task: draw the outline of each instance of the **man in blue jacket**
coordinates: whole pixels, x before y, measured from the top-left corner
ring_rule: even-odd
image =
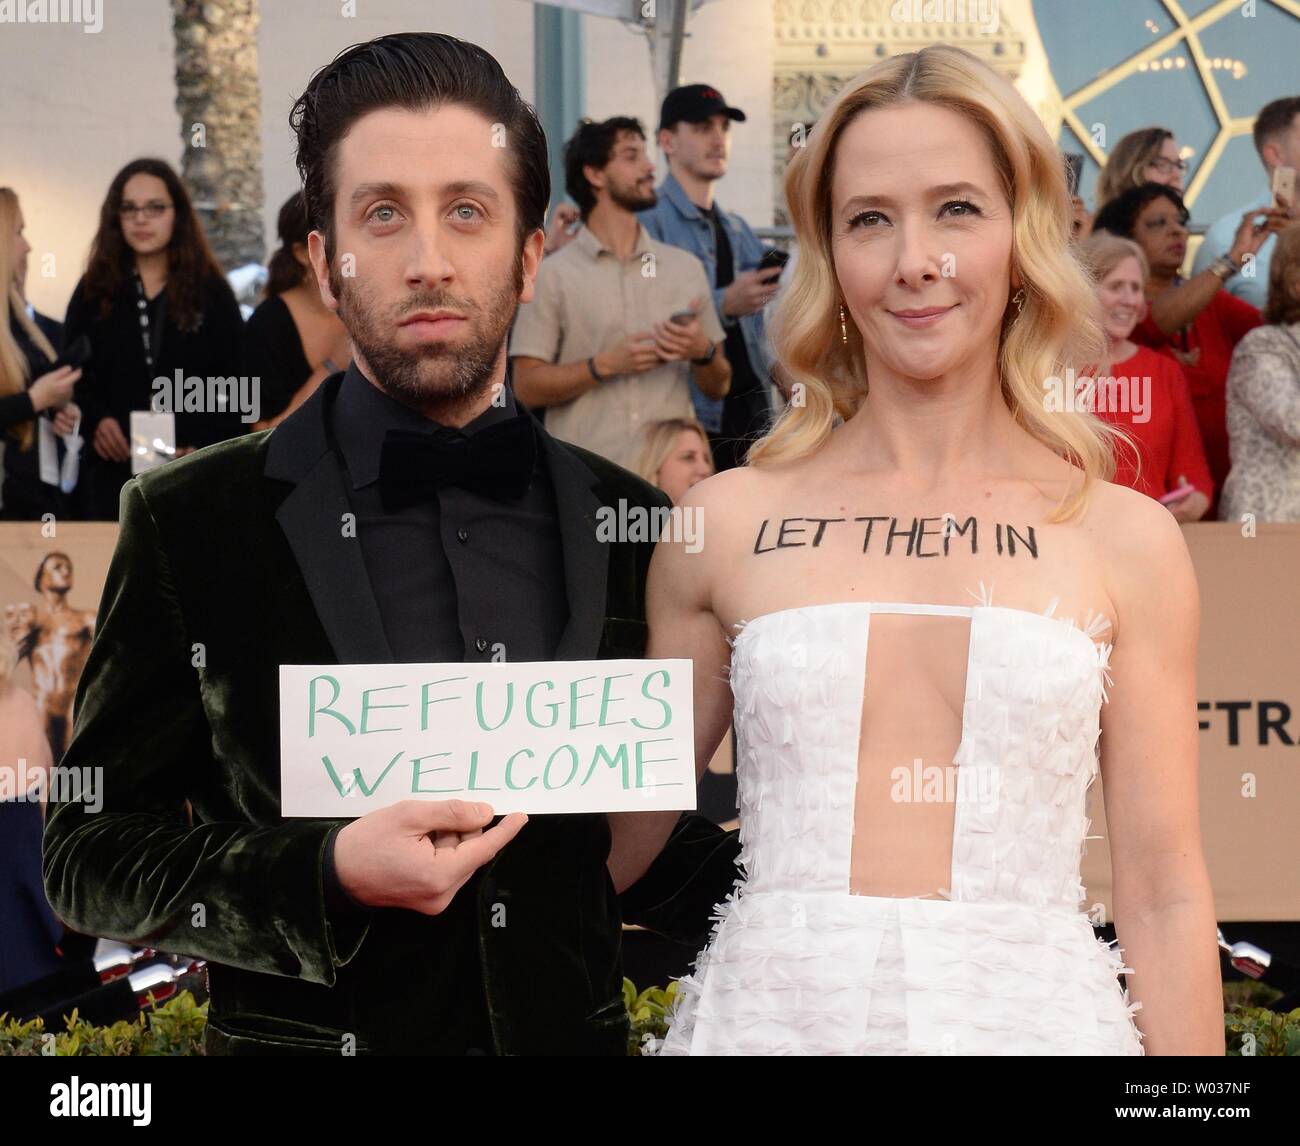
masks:
[[[657,190],[656,205],[637,214],[652,238],[691,250],[704,264],[714,288],[714,302],[726,334],[725,351],[732,370],[732,386],[725,398],[708,398],[692,380],[691,395],[698,418],[709,433],[718,471],[741,465],[748,445],[768,428],[774,412],[770,379],[771,351],[765,329],[763,309],[776,291],[780,269],[756,270],[766,249],[741,216],[723,209],[714,199],[714,183],[726,174],[730,145],[730,122],[745,122],[745,112],[729,106],[718,91],[707,84],[692,84],[669,91],[662,105],[657,142],[669,161],[669,174]]]

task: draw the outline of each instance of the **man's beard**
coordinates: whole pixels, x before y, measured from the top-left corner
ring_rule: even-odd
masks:
[[[651,184],[649,191],[641,192],[638,183],[625,188],[610,184],[610,196],[613,202],[624,209],[634,213],[654,207],[657,201],[657,193]]]
[[[358,280],[341,279],[332,263],[329,270],[330,287],[338,304],[338,315],[376,383],[386,394],[416,409],[430,402],[458,401],[480,396],[490,383],[518,304],[523,284],[522,253],[515,259],[512,277],[479,308],[470,300],[432,291],[413,292],[389,313],[360,287]],[[403,318],[418,311],[442,309],[450,309],[464,315],[470,331],[468,341],[423,343],[406,349],[396,344],[394,331]]]

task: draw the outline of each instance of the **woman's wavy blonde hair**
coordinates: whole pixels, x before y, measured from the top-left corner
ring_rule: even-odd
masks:
[[[1083,471],[1084,482],[1064,495],[1047,520],[1067,520],[1082,511],[1091,481],[1114,476],[1113,428],[1086,411],[1050,410],[1044,396],[1050,379],[1068,379],[1067,369],[1099,360],[1105,345],[1094,287],[1072,252],[1069,199],[1063,158],[1034,113],[1009,83],[967,51],[948,45],[935,45],[884,60],[853,79],[823,114],[787,170],[783,187],[800,251],[793,277],[773,319],[771,338],[777,356],[802,404],[790,403],[769,432],[750,447],[745,461],[755,464],[793,460],[814,451],[831,434],[836,416],[851,419],[869,391],[862,338],[854,323],[847,323],[848,343],[842,342],[839,318],[840,294],[831,251],[831,186],[836,146],[843,131],[858,115],[873,109],[917,101],[947,107],[974,122],[986,135],[1013,216],[1012,267],[1019,272],[1024,292],[1022,311],[1008,305],[998,358],[1002,395],[1019,426]]]

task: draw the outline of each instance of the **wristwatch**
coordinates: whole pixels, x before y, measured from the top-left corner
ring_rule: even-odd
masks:
[[[717,351],[717,343],[710,343],[709,351],[705,356],[691,360],[693,365],[704,367],[710,365],[714,359]]]

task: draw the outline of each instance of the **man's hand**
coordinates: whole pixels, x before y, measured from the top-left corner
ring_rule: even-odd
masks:
[[[371,907],[399,907],[429,915],[440,914],[478,868],[489,862],[525,825],[529,817],[521,813],[508,815],[486,833],[483,829],[493,818],[490,806],[454,800],[436,801],[408,799],[367,814],[346,825],[335,838],[334,867],[341,886],[354,900]]]
[[[570,225],[581,220],[581,215],[577,207],[572,204],[562,202],[557,204],[552,213],[552,217],[546,231],[544,250],[546,255],[556,253],[576,237],[577,229],[570,233],[568,229]]]
[[[1283,208],[1275,206],[1261,211],[1252,211],[1245,214],[1239,226],[1227,256],[1239,269],[1242,265],[1247,254],[1256,254],[1270,234],[1279,233],[1289,224],[1288,212]],[[1263,222],[1256,226],[1256,218],[1262,218]]]
[[[595,356],[596,367],[602,376],[639,374],[658,366],[662,361],[656,349],[655,335],[653,331],[640,331],[629,335],[612,350],[603,352]]]
[[[698,309],[704,301],[698,297],[690,301],[688,309],[696,312],[694,317],[685,323],[674,322],[670,319],[657,322],[654,329],[656,347],[661,358],[666,361],[686,360],[705,357],[712,343],[703,332],[698,315]]]
[[[102,418],[97,425],[93,435],[92,444],[97,454],[104,460],[122,462],[129,461],[131,456],[129,444],[117,419],[110,415]]]
[[[722,298],[722,310],[724,315],[738,317],[756,312],[766,306],[776,294],[781,268],[771,268],[761,271],[757,269],[740,272],[724,292]]]

